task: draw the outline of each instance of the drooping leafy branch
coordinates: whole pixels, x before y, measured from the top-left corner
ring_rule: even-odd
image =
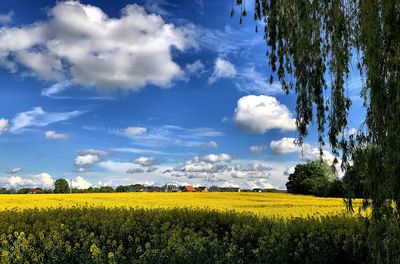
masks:
[[[393,201],[400,205],[400,154],[400,1],[385,0],[254,0],[254,17],[258,33],[260,24],[264,26],[264,37],[268,46],[267,59],[272,70],[270,83],[277,77],[286,94],[293,90],[297,95],[296,112],[297,116],[296,123],[301,143],[308,132],[308,127],[316,118],[321,155],[325,137],[327,138],[334,154],[342,157],[343,167],[347,167],[353,153],[365,152],[370,170],[365,171],[369,198],[371,198],[375,216],[397,213],[392,206]],[[363,82],[362,95],[366,109],[365,121],[355,136],[349,138],[346,134],[348,127],[348,114],[352,103],[346,90],[351,65],[355,60]],[[232,13],[240,6],[240,24],[247,13],[245,0],[238,0],[232,7]],[[325,127],[330,128],[325,135]]]

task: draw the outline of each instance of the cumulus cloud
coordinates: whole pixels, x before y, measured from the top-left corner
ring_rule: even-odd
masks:
[[[67,134],[59,133],[55,132],[57,131],[51,130],[46,132],[45,133],[45,137],[46,139],[63,140],[68,138],[68,135]]]
[[[99,162],[101,157],[107,154],[107,152],[101,150],[93,149],[87,149],[79,152],[75,159],[75,166],[82,168],[85,168],[95,163]]]
[[[6,186],[10,187],[11,188],[24,188],[22,187],[29,188],[39,187],[46,188],[53,188],[53,180],[52,176],[47,173],[39,173],[41,174],[34,175],[30,175],[25,177],[15,176],[10,177],[7,179]]]
[[[239,99],[234,114],[234,121],[243,130],[261,134],[266,132],[271,129],[290,130],[296,130],[295,120],[286,106],[277,101],[275,97],[262,95],[258,96],[252,95],[248,95]]]
[[[146,172],[149,173],[155,172],[158,171],[158,168],[154,167],[151,167],[147,168]]]
[[[136,159],[135,158],[134,163],[145,167],[149,167],[154,165],[159,164],[159,161],[152,157],[140,157]]]
[[[236,70],[235,66],[230,62],[229,61],[222,58],[217,58],[215,62],[214,69],[213,73],[212,74],[208,80],[209,85],[210,84],[214,83],[220,79],[225,78],[231,78],[235,77],[237,73]]]
[[[6,172],[9,174],[16,174],[21,172],[22,170],[22,168],[21,168],[17,167],[19,168],[14,168]]]
[[[295,171],[295,166],[290,166],[292,167],[287,167],[284,172],[283,174],[286,176],[290,176],[289,175],[294,173]]]
[[[164,21],[161,17],[155,14],[148,14],[144,8],[135,4],[126,6],[122,11],[119,18],[111,18],[99,8],[95,6],[82,4],[76,1],[63,1],[58,3],[48,12],[49,20],[19,27],[3,27],[0,31],[0,60],[3,66],[13,71],[17,70],[18,64],[30,69],[31,74],[48,80],[61,81],[68,79],[74,84],[109,89],[123,89],[136,91],[148,84],[164,87],[170,86],[173,80],[182,77],[183,72],[179,65],[172,59],[172,49],[183,51],[193,45],[193,25],[177,27]]]
[[[303,148],[307,149],[311,148],[310,147],[309,145],[305,143],[304,142],[303,147],[296,144],[296,140],[295,138],[291,138],[283,137],[282,139],[275,141],[271,141],[270,146],[272,150],[276,153],[281,154],[286,154],[296,152],[301,152]]]
[[[270,172],[273,168],[265,166],[259,163],[252,163],[244,166],[242,165],[236,165],[233,169],[231,174],[232,178],[245,178],[249,179],[262,178],[264,179],[269,177],[270,176]]]
[[[306,161],[311,160],[316,160],[321,159],[329,165],[334,165],[335,157],[329,150],[325,149],[322,150],[322,158],[320,155],[320,150],[318,147],[314,147],[309,144],[305,143],[301,146],[295,145],[296,138],[287,138],[285,137],[276,141],[271,141],[270,147],[275,153],[279,154],[300,153],[299,158]],[[339,177],[343,176],[344,172],[342,170],[340,166],[341,160],[340,158],[336,158],[337,162],[338,162],[335,166],[337,172]],[[284,172],[284,174],[290,172]]]
[[[99,156],[91,154],[81,154],[83,155],[78,155],[75,159],[75,165],[78,166],[87,166],[92,164],[98,161],[99,161]]]
[[[147,169],[139,168],[131,168],[126,171],[126,173],[130,174],[145,173],[150,173],[158,171],[158,168],[154,167],[148,167]]]
[[[225,153],[220,153],[222,154],[209,154],[201,158],[200,159],[200,160],[205,162],[208,163],[225,162],[233,160],[232,159],[230,155]]]
[[[16,115],[11,122],[10,132],[15,133],[19,133],[31,127],[44,127],[50,124],[71,119],[80,116],[85,112],[76,110],[69,112],[48,112],[44,111],[41,107],[34,107],[31,111],[21,112]]]
[[[128,136],[128,137],[141,135],[146,133],[147,131],[147,129],[142,127],[129,127],[125,129],[124,130],[124,135]]]
[[[72,188],[81,189],[86,189],[92,186],[93,185],[82,177],[81,176],[77,176],[73,181],[72,179]]]
[[[246,162],[230,163],[231,159],[230,156],[218,155],[211,154],[203,157],[196,156],[191,159],[176,166],[174,168],[165,170],[162,174],[167,174],[173,177],[192,179],[197,179],[203,182],[213,183],[217,183],[220,185],[227,181],[234,181],[237,183],[242,183],[249,180],[266,179],[271,175],[272,168],[258,162]]]
[[[9,121],[7,119],[1,118],[0,119],[0,135],[6,132],[8,128],[9,124]]]
[[[261,155],[263,154],[265,150],[265,146],[259,145],[257,146],[252,146],[248,149],[253,153],[256,154]]]
[[[130,174],[143,173],[145,172],[145,170],[141,168],[131,168],[127,170],[126,173]]]

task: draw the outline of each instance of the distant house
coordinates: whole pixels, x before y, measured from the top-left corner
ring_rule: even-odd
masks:
[[[256,192],[262,192],[262,189],[258,188],[255,188],[251,191]]]
[[[33,194],[38,194],[42,192],[43,191],[39,188],[34,188],[36,189],[32,189],[30,193]]]
[[[165,192],[178,192],[179,190],[179,188],[177,184],[173,183],[166,183],[166,184],[163,189],[164,189]]]
[[[182,192],[196,192],[196,189],[192,186],[188,185],[186,186],[182,186],[181,189]]]
[[[203,186],[199,186],[201,187],[197,187],[195,188],[197,192],[208,192],[209,191],[207,187]]]

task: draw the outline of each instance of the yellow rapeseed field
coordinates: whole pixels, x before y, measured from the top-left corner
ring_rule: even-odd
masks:
[[[43,208],[92,206],[142,208],[192,208],[213,209],[222,211],[227,210],[234,210],[238,212],[246,212],[268,217],[279,217],[288,218],[295,217],[318,216],[336,214],[340,214],[344,212],[344,203],[342,198],[320,198],[311,196],[297,195],[282,193],[111,193],[107,194],[103,193],[89,193],[87,194],[40,194],[18,195],[0,195],[0,210],[14,209],[19,210],[30,208]]]

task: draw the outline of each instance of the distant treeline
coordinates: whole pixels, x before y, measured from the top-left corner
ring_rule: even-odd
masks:
[[[159,186],[147,186],[140,184],[120,185],[115,188],[111,186],[91,187],[84,189],[70,188],[67,180],[63,179],[58,179],[55,183],[55,189],[32,188],[10,189],[4,188],[0,188],[0,194],[34,194],[67,193],[104,193],[127,192],[287,192],[282,190],[272,189],[263,189],[259,188],[251,189],[242,189],[235,187],[220,187],[216,186],[206,187],[202,186],[198,187],[188,186],[179,186],[175,184],[167,184],[161,187]]]
[[[0,231],[1,263],[215,263],[371,263],[367,240],[367,225],[364,220],[345,215],[316,218],[297,218],[290,220],[268,219],[231,212],[224,212],[184,209],[165,210],[161,209],[126,209],[84,208],[64,209],[60,208],[43,210],[32,209],[21,211],[0,211]],[[397,239],[396,250],[400,244]],[[394,232],[400,233],[397,228]],[[398,226],[395,222],[393,227]]]

